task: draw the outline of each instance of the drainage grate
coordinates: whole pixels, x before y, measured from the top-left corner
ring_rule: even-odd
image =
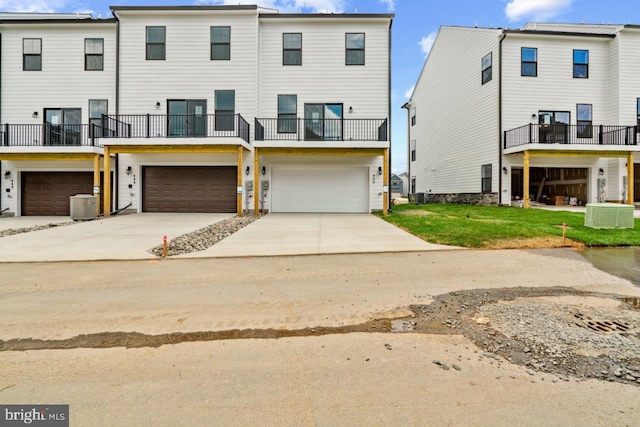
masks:
[[[583,328],[590,329],[597,332],[625,332],[630,329],[630,325],[625,322],[621,322],[616,320],[595,320],[588,316],[578,312],[573,314],[577,320],[576,325]]]

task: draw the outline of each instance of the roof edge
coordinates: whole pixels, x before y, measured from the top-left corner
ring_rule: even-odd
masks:
[[[260,18],[321,18],[325,19],[338,18],[376,18],[393,19],[396,14],[370,13],[365,14],[357,13],[302,13],[298,14],[294,13],[262,14],[258,14]]]
[[[110,6],[111,11],[150,11],[157,10],[155,11],[184,10],[258,10],[258,5],[204,5],[206,6],[198,5],[178,5],[176,6]]]
[[[556,31],[532,30],[516,30],[506,29],[502,31],[506,34],[537,35],[564,36],[583,37],[603,38],[613,39],[617,36],[614,34],[604,34],[592,33],[578,32]]]

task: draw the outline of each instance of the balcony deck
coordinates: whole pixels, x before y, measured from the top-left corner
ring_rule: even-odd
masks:
[[[240,114],[216,115],[195,115],[138,114],[134,115],[118,115],[102,116],[104,145],[171,145],[218,144],[243,145],[247,150],[250,146],[250,132],[249,125]]]
[[[638,130],[637,126],[580,125],[551,124],[553,125],[529,124],[513,129],[504,132],[504,154],[511,154],[529,150],[593,151],[640,151]]]
[[[100,127],[94,124],[67,124],[63,125],[41,124],[3,124],[0,128],[0,151],[4,153],[49,153],[102,152],[102,145],[100,140],[101,132]]]
[[[303,147],[350,148],[358,147],[369,148],[386,148],[389,144],[387,119],[314,119],[292,118],[255,118],[255,145],[262,147]]]

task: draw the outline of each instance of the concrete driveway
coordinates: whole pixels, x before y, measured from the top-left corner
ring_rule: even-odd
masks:
[[[326,254],[401,252],[439,250],[460,248],[449,246],[430,244],[371,214],[269,214],[237,232],[205,251],[177,256],[181,258],[226,257],[267,256]]]
[[[161,244],[164,234],[170,239],[234,216],[234,214],[200,214],[142,213],[114,217],[100,220],[84,222],[11,236],[0,238],[0,262],[74,261],[107,260],[156,259],[156,257],[146,251]],[[21,219],[29,217],[19,217],[15,218],[3,218],[0,222],[15,220],[16,227],[8,228],[18,228],[26,226],[16,224],[38,224],[37,219],[27,220]],[[64,217],[65,221],[69,221],[69,217]]]
[[[242,257],[257,256],[327,254],[421,251],[451,249],[455,247],[430,244],[370,214],[353,215],[325,214],[269,214],[245,227],[207,250],[178,256],[172,258]],[[79,223],[0,238],[0,262],[30,262],[156,259],[148,250],[161,244],[164,235],[171,239],[234,216],[234,214],[141,213]],[[19,217],[0,220],[16,227],[4,225],[5,229],[55,222],[51,217],[27,220]]]

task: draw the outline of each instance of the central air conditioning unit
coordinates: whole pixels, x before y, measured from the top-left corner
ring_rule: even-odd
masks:
[[[586,204],[585,220],[584,225],[587,227],[601,229],[630,228],[634,228],[634,206],[611,203]]]
[[[415,203],[416,205],[421,204],[426,204],[427,202],[427,193],[415,193],[414,195]]]
[[[78,194],[70,197],[70,213],[71,219],[75,221],[86,220],[92,220],[97,218],[99,213],[98,206],[99,206],[97,198],[92,195],[86,194]]]

